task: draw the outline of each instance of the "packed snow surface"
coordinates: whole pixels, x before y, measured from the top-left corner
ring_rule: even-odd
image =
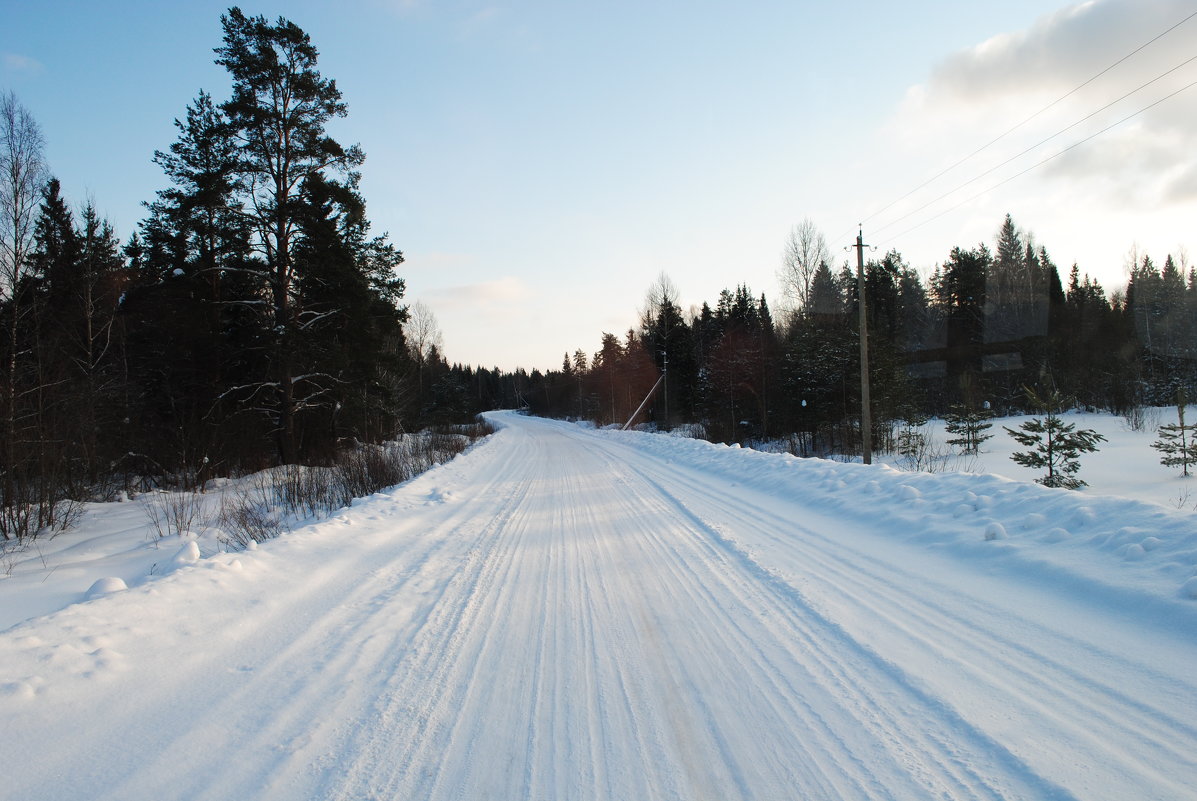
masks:
[[[585,430],[570,424],[499,414],[500,432],[452,463],[254,550],[219,554],[191,539],[158,552],[167,574],[147,578],[78,574],[75,595],[60,590],[61,609],[0,631],[0,714],[6,799],[720,799],[1188,799],[1197,780],[1197,514],[1160,505],[1051,489],[989,475],[933,475],[767,454],[656,435]],[[98,557],[94,570],[116,569]]]

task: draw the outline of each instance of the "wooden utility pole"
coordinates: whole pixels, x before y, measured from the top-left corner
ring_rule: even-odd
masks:
[[[860,355],[861,373],[860,377],[861,387],[861,417],[862,461],[867,465],[872,462],[871,443],[871,415],[866,298],[866,285],[864,271],[863,251],[865,247],[861,229],[858,233],[855,246],[857,253],[857,277],[859,320]]]
[[[662,351],[663,361],[663,369],[662,376],[664,395],[664,430],[670,431],[669,420],[668,382],[667,378],[668,362],[667,352]]]

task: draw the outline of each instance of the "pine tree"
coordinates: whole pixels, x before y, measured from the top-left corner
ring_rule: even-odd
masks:
[[[1161,464],[1172,467],[1182,466],[1182,476],[1189,477],[1189,466],[1197,463],[1197,424],[1185,424],[1185,413],[1187,400],[1185,391],[1182,389],[1177,392],[1177,406],[1178,424],[1160,425],[1158,433],[1160,438],[1151,446],[1161,452]]]
[[[1019,431],[1004,427],[1007,432],[1022,446],[1031,450],[1014,453],[1011,457],[1017,464],[1036,469],[1046,469],[1048,473],[1035,481],[1050,487],[1077,489],[1087,484],[1075,476],[1079,469],[1079,454],[1097,451],[1096,443],[1106,441],[1103,436],[1089,429],[1076,430],[1075,424],[1065,424],[1060,415],[1066,401],[1055,388],[1043,398],[1030,388],[1024,388],[1030,405],[1043,413],[1043,417],[1038,417],[1022,424]]]
[[[311,177],[332,172],[349,173],[365,160],[357,146],[345,148],[325,133],[327,123],[346,114],[348,110],[334,81],[324,78],[316,68],[318,53],[306,32],[282,17],[272,26],[263,16],[248,17],[236,6],[222,17],[225,45],[217,49],[217,63],[227,69],[233,80],[233,97],[221,106],[239,147],[241,181],[246,192],[255,234],[253,244],[264,265],[265,293],[268,298],[267,350],[271,364],[269,375],[262,376],[249,391],[253,405],[266,411],[274,421],[279,461],[294,463],[298,454],[297,412],[308,403],[311,388],[302,386],[304,374],[297,358],[306,321],[301,318],[302,308],[296,303],[299,263],[296,250],[302,238],[299,228],[305,215],[303,189]]]

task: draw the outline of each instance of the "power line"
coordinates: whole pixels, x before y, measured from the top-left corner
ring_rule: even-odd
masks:
[[[1179,64],[1107,104],[1000,163],[979,174],[949,191],[944,193],[919,207],[875,229],[875,233],[885,230],[914,215],[1000,169],[1075,127],[1085,122],[1145,88],[1189,64],[1197,60],[1196,55]]]
[[[1185,23],[1197,16],[1196,10],[1136,48],[1075,87],[1040,109],[1022,121],[920,184],[864,219],[861,223],[869,221],[971,159],[1015,131],[1132,57]],[[844,233],[838,235],[833,239],[838,240],[851,231],[847,229]]]
[[[1051,155],[1017,173],[1008,177],[988,188],[954,205],[930,218],[895,235],[890,239],[898,239],[938,219],[943,216],[980,197],[1064,154],[1181,93],[1197,85],[1196,80],[1158,100]]]

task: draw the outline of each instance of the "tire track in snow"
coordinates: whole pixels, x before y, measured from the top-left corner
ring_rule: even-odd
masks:
[[[702,579],[695,578],[694,586],[708,586],[711,581],[718,582],[749,608],[766,609],[774,619],[785,621],[785,629],[769,632],[780,641],[793,640],[801,646],[791,654],[806,672],[809,679],[840,707],[816,713],[823,720],[828,736],[845,754],[880,742],[883,748],[867,764],[859,763],[843,768],[846,775],[879,776],[888,757],[899,767],[884,781],[856,789],[860,797],[885,797],[901,782],[905,768],[914,768],[925,793],[955,797],[1004,798],[1008,791],[997,770],[998,783],[960,764],[955,755],[962,734],[973,738],[973,751],[979,754],[1001,753],[1002,748],[957,721],[945,732],[911,730],[910,721],[938,721],[943,715],[910,715],[908,710],[895,713],[885,695],[906,696],[906,704],[930,704],[939,713],[938,705],[903,682],[902,677],[830,622],[815,615],[798,593],[775,594],[776,580],[750,565],[746,572],[739,558],[727,559],[726,550],[712,544],[712,531],[641,471],[636,470],[646,485],[656,487],[663,508],[672,507],[697,524],[692,531],[697,546],[705,552],[703,563],[718,567]],[[1054,797],[1059,794],[1058,788],[1015,782],[1013,790],[1020,797],[1034,797],[1047,791]],[[837,732],[870,729],[877,743],[843,742]]]
[[[384,678],[373,712],[374,726],[361,729],[345,752],[350,761],[344,777],[337,777],[326,786],[327,798],[424,797],[435,778],[427,755],[443,745],[446,730],[437,710],[451,709],[455,692],[460,692],[446,666],[459,656],[464,645],[462,631],[471,617],[475,596],[481,586],[493,581],[491,552],[496,535],[526,496],[527,489],[511,478],[511,472],[519,467],[511,453],[492,474],[501,476],[475,499],[462,504],[460,525],[436,530],[436,539],[450,542],[473,527],[479,529],[469,537],[470,545],[420,629],[416,632],[393,669]]]

